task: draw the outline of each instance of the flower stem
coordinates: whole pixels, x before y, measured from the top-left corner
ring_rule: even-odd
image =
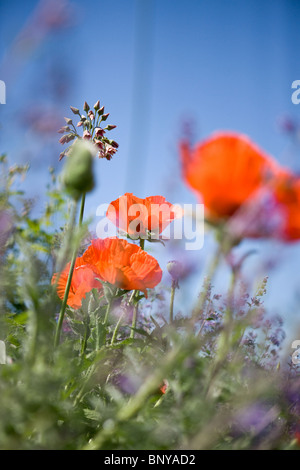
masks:
[[[172,324],[174,320],[174,312],[173,314],[174,306],[174,301],[176,286],[176,284],[173,280],[172,282],[171,293],[170,306],[170,310],[169,323]]]
[[[145,239],[141,238],[140,239],[140,246],[143,251],[144,249],[145,243]]]
[[[86,193],[83,193],[81,201],[80,211],[79,218],[79,226],[83,225],[82,224],[84,211],[85,203]]]
[[[215,253],[212,258],[208,268],[208,272],[205,281],[204,286],[201,292],[197,303],[193,313],[192,315],[192,319],[194,319],[203,311],[206,301],[206,299],[210,286],[218,267],[221,260],[222,253],[222,249],[220,245],[219,245]]]
[[[72,258],[69,272],[64,296],[60,311],[59,317],[56,330],[55,339],[55,347],[57,347],[59,343],[62,326],[66,307],[72,279],[72,277],[75,265],[76,259],[76,252],[74,251]]]
[[[66,287],[61,307],[57,324],[54,343],[55,348],[59,345],[60,338],[64,317],[64,315],[67,303],[69,293],[74,269],[76,260],[76,251],[74,250],[71,261]],[[69,230],[71,232],[73,229],[75,224],[77,204],[75,202],[74,204],[71,218],[71,222]]]
[[[109,315],[111,310],[112,304],[112,299],[110,299],[107,305],[105,316],[103,321],[103,325],[106,326],[108,321]]]
[[[54,345],[55,349],[58,346],[60,339],[63,322],[68,298],[72,280],[73,273],[75,265],[77,254],[77,247],[75,247],[72,257],[69,271],[68,276],[66,287],[63,300],[61,307],[58,321],[55,336]],[[79,226],[83,225],[82,224],[84,210],[85,200],[85,192],[82,196],[81,203],[79,219]],[[70,231],[72,231],[74,227],[75,223],[76,215],[77,205],[75,202],[72,216],[71,221]]]
[[[83,356],[85,352],[87,345],[87,343],[89,335],[89,316],[85,321],[85,329],[84,336],[82,341],[81,352],[81,356]]]
[[[115,342],[120,325],[124,315],[124,311],[120,316],[114,330],[113,335],[111,341],[111,346],[113,346]]]
[[[136,300],[135,299],[134,304],[133,315],[131,329],[130,338],[133,339],[134,339],[135,331],[137,323],[138,309],[138,301]]]

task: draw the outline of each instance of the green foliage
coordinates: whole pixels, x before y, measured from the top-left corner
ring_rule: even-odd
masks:
[[[265,292],[265,280],[253,299],[244,298],[236,307],[231,298],[222,301],[212,293],[211,285],[206,283],[195,311],[184,317],[176,315],[171,326],[159,316],[139,321],[132,337],[126,309],[130,303],[130,295],[125,292],[114,292],[112,310],[108,313],[107,298],[94,290],[87,295],[79,311],[68,307],[60,345],[54,349],[54,337],[60,302],[51,283],[52,274],[69,259],[72,251],[85,236],[87,227],[68,232],[68,201],[58,184],[54,172],[50,171],[51,183],[47,189],[48,200],[43,215],[32,217],[32,206],[23,193],[14,189],[16,178],[26,174],[26,167],[7,168],[7,159],[2,155],[1,213],[9,213],[9,230],[6,237],[0,240],[1,261],[1,338],[6,344],[7,364],[0,364],[0,449],[165,449],[290,448],[297,445],[286,429],[293,426],[297,419],[285,397],[282,376],[270,347],[270,327],[253,321],[264,312],[261,299]],[[272,419],[259,426],[249,425],[246,429],[239,423],[238,414],[257,403],[265,407]],[[250,340],[259,329],[263,339],[252,345]],[[164,309],[163,301],[153,294],[150,302],[157,302]],[[146,301],[142,296],[138,299],[142,311]],[[165,394],[160,388],[167,383]]]

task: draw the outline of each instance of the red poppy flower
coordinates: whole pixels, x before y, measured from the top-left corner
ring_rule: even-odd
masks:
[[[233,215],[237,209],[263,185],[269,177],[278,171],[278,165],[246,136],[229,132],[227,133],[218,133],[196,146],[195,150],[191,150],[187,142],[182,142],[180,148],[183,176],[188,185],[193,189],[203,202],[209,218],[216,221]]]
[[[177,209],[162,196],[153,196],[142,199],[135,196],[131,193],[127,193],[110,203],[107,212],[107,218],[113,222],[119,229],[125,232],[132,238],[148,238],[148,231],[157,236],[179,215],[179,210]]]
[[[86,293],[90,292],[94,288],[99,289],[103,288],[101,282],[97,279],[98,275],[92,266],[85,265],[82,260],[82,258],[77,258],[74,269],[69,293],[67,303],[71,308],[77,309],[81,307],[82,300],[85,298]],[[70,266],[69,262],[61,274],[55,273],[52,278],[52,284],[57,284],[57,293],[61,300],[64,298]]]
[[[273,182],[274,194],[275,198],[278,204],[282,219],[282,230],[281,237],[286,241],[300,240],[300,178],[288,172],[282,172],[280,176]]]
[[[117,238],[108,238],[104,239],[94,239],[89,247],[82,256],[82,260],[88,265],[92,265],[97,272],[100,279],[124,290],[140,290],[146,294],[146,289],[155,287],[161,280],[162,276],[162,272],[156,259],[136,245],[129,243],[125,240]]]

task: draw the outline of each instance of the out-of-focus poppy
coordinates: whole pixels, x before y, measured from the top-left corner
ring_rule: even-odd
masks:
[[[69,293],[67,303],[71,307],[75,309],[80,308],[83,300],[88,292],[89,292],[94,288],[99,289],[103,288],[101,282],[99,281],[97,273],[93,268],[93,266],[89,266],[83,263],[82,258],[77,258],[74,269]],[[52,278],[52,284],[56,284],[57,293],[61,300],[64,298],[70,267],[70,263],[69,262],[61,274],[55,273]]]
[[[271,187],[271,186],[267,185],[261,188],[238,209],[227,222],[226,226],[226,230],[231,239],[238,241],[247,238],[274,238],[281,239],[282,237],[284,221],[282,210],[275,197],[274,192]]]
[[[300,178],[288,172],[282,172],[272,185],[274,193],[275,199],[278,205],[278,210],[280,210],[282,221],[282,227],[280,237],[281,238],[286,241],[295,241],[300,239]]]
[[[275,174],[270,178],[266,184],[262,186],[242,205],[236,211],[227,222],[226,226],[226,230],[232,239],[255,238],[271,238],[287,242],[296,241],[300,239],[300,178],[287,169],[278,167]]]
[[[129,243],[125,240],[113,237],[104,239],[94,239],[89,247],[82,256],[83,262],[93,267],[101,280],[109,283],[119,288],[126,290],[139,290],[143,292],[147,295],[147,288],[153,288],[161,281],[162,275],[162,271],[156,259],[143,250],[137,245]]]
[[[279,171],[279,165],[247,137],[238,133],[222,132],[214,135],[210,138],[199,144],[192,150],[186,141],[181,142],[180,149],[183,176],[186,182],[195,192],[205,207],[207,218],[217,222],[221,219],[226,219],[234,214],[240,206],[246,202],[267,180]]]
[[[162,384],[159,389],[161,393],[161,394],[165,394],[166,393],[169,386],[169,385],[168,381],[164,379]]]
[[[121,230],[125,232],[132,238],[149,238],[156,237],[176,218],[182,215],[177,207],[174,206],[162,196],[152,196],[142,199],[135,196],[131,193],[125,193],[124,195],[111,202],[107,210],[107,218],[117,226]]]

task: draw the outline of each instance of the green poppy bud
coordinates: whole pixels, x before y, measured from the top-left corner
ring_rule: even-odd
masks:
[[[82,194],[91,191],[94,187],[93,162],[94,162],[93,155],[94,151],[93,147],[85,142],[77,141],[72,147],[71,151],[66,161],[62,176],[62,182],[67,192],[76,200],[78,200]]]

